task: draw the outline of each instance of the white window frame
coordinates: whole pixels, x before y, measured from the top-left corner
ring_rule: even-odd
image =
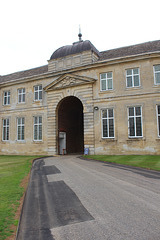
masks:
[[[25,139],[25,118],[23,117],[18,117],[17,120],[17,141],[24,141]],[[20,133],[19,135],[19,131],[20,129]],[[19,122],[20,119],[20,124]],[[20,139],[19,137],[20,135]]]
[[[110,72],[102,73],[100,73],[100,90],[103,91],[108,91],[113,90],[113,72],[111,70]],[[102,89],[102,81],[105,81],[106,83],[106,89]],[[109,88],[108,85],[108,81],[111,80],[112,80],[112,88]],[[104,78],[102,78],[102,74],[106,75],[106,77]],[[108,77],[109,73],[110,75],[111,73],[112,77]]]
[[[41,83],[40,85],[38,85],[34,86],[34,101],[42,101],[42,93],[43,91]],[[41,93],[41,99],[40,96],[40,91]],[[37,98],[36,96],[37,93]],[[37,88],[37,89],[36,90],[36,88]],[[40,88],[41,88],[41,89],[40,90]]]
[[[3,118],[3,122],[2,135],[2,141],[9,141],[10,135],[10,119],[9,118],[5,118],[4,120]],[[5,130],[5,134],[4,136],[4,132]],[[6,120],[6,125],[5,123]]]
[[[42,142],[43,135],[42,128],[42,116],[34,116],[33,119],[33,126],[34,124],[33,133],[33,138],[35,142]],[[41,139],[40,136],[40,125],[41,127]],[[35,119],[37,118],[37,123],[35,123]],[[36,129],[37,127],[37,134],[35,134]],[[40,119],[41,117],[41,121],[40,123]]]
[[[9,105],[10,105],[10,90],[6,91],[4,91],[3,96],[4,97],[3,100],[3,105],[6,105],[4,106]],[[6,99],[6,100],[5,101],[5,99]]]
[[[18,90],[18,103],[25,103],[25,88],[21,88],[19,89]]]
[[[155,67],[159,65],[160,67],[160,64],[157,64],[153,66],[154,76],[154,84],[156,85],[160,85],[160,83],[157,83],[156,80],[156,73],[159,73],[160,75],[160,71],[155,71]]]
[[[126,69],[126,87],[129,88],[136,88],[140,87],[140,71],[138,67],[134,68],[132,68]],[[134,78],[135,76],[139,76],[139,85],[137,86],[135,86]],[[128,86],[128,84],[127,77],[131,77],[132,79],[132,86]],[[129,76],[127,73],[127,70],[131,70],[132,72]],[[138,69],[138,73],[136,75],[134,72],[135,69]]]
[[[128,137],[131,138],[143,138],[143,126],[142,111],[142,106],[140,105],[136,106],[129,106],[128,109]],[[139,137],[136,133],[137,129],[136,122],[136,118],[139,118],[137,117],[141,117],[141,129],[142,135],[140,136]],[[130,136],[130,132],[129,119],[132,118],[134,119],[134,129],[135,127],[134,132],[134,136]],[[134,108],[134,116],[129,116],[129,108]],[[137,106],[138,108],[139,106],[141,110],[141,113],[142,114],[138,115],[135,114]]]
[[[160,108],[160,104],[159,103],[156,107],[157,115],[157,127],[158,137],[160,137],[160,111],[158,114],[158,105]]]
[[[115,128],[114,113],[114,108],[110,107],[112,108],[106,108],[101,110],[101,118],[102,132],[102,138],[105,139],[114,139],[115,137]],[[107,130],[108,136],[106,137],[107,136],[103,136],[104,131],[103,130],[103,120],[107,120]],[[113,136],[109,136],[109,134],[110,130],[109,132],[110,127],[109,120],[112,119],[113,121]],[[113,117],[109,117],[109,110],[112,110],[113,112]],[[107,117],[103,117],[103,111],[107,111]]]

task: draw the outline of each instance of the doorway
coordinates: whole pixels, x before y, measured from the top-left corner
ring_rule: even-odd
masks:
[[[84,136],[83,115],[83,107],[82,102],[76,97],[72,96],[64,98],[61,102],[60,102],[58,110],[58,154],[62,153],[63,152],[59,150],[63,148],[60,145],[62,141],[60,140],[61,134],[59,133],[65,133],[66,145],[66,149],[63,150],[66,154],[79,153],[83,153],[84,149]]]

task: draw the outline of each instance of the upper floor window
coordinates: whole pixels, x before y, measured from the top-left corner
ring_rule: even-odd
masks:
[[[142,137],[142,111],[141,106],[136,106],[138,107],[129,107],[128,110],[128,121],[129,133],[129,137]]]
[[[35,101],[42,100],[42,85],[36,85],[38,86],[34,86],[34,99]]]
[[[37,141],[42,141],[42,116],[38,116],[34,117],[34,140]]]
[[[101,91],[112,90],[113,88],[113,81],[112,72],[106,72],[108,73],[104,73],[100,74],[100,79]]]
[[[8,119],[3,119],[3,129],[2,140],[4,141],[8,141],[9,139],[9,119],[7,118]]]
[[[155,65],[154,68],[154,78],[155,84],[160,84],[160,63],[159,65]]]
[[[24,103],[25,101],[25,88],[20,88],[22,89],[18,89],[18,103]]]
[[[139,87],[140,85],[140,81],[139,68],[134,68],[132,69],[127,69],[126,72],[126,83],[127,87]]]
[[[9,105],[10,103],[10,91],[5,91],[4,94],[4,105]]]
[[[160,105],[158,105],[157,108],[157,117],[158,131],[158,135],[160,138]]]
[[[102,138],[114,138],[114,112],[112,108],[108,108],[110,109],[106,109],[102,110]]]
[[[19,141],[23,141],[24,139],[24,117],[19,117],[21,118],[17,118],[17,140]]]

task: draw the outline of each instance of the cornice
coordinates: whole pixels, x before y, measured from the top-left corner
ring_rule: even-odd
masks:
[[[63,74],[67,74],[72,73],[79,71],[84,71],[86,70],[104,66],[112,65],[134,61],[149,59],[154,58],[159,58],[160,56],[160,51],[155,51],[157,52],[150,52],[146,53],[138,54],[130,56],[121,57],[109,59],[98,61],[85,65],[74,68],[63,70],[56,72],[48,72],[46,73],[33,76],[27,77],[22,78],[0,83],[0,88],[14,85],[28,82],[32,81],[43,80],[41,79],[51,78],[59,76]]]
[[[105,97],[93,98],[94,103],[98,103],[103,101],[110,100],[120,101],[128,99],[132,99],[134,98],[136,99],[140,97],[145,98],[147,96],[153,97],[152,96],[156,97],[154,96],[159,97],[160,95],[160,91],[155,91],[157,92],[151,92],[141,93],[131,94],[127,94],[112,96]]]
[[[14,110],[11,106],[9,109],[5,109],[5,107],[1,108],[0,112],[2,115],[8,113],[17,112],[21,112],[24,111],[22,112],[34,111],[35,113],[35,108],[37,112],[37,110],[42,111],[46,110],[48,106],[47,105],[43,105],[41,106],[34,106],[30,107],[18,108],[14,108]]]

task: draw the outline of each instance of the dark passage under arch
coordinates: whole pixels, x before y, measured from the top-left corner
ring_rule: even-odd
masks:
[[[82,153],[84,149],[84,139],[83,120],[83,106],[80,100],[74,96],[70,96],[63,99],[60,103],[58,110],[58,131],[61,132],[65,132],[66,134],[66,152],[67,154],[74,153]],[[58,141],[58,147],[59,145],[59,139]]]

